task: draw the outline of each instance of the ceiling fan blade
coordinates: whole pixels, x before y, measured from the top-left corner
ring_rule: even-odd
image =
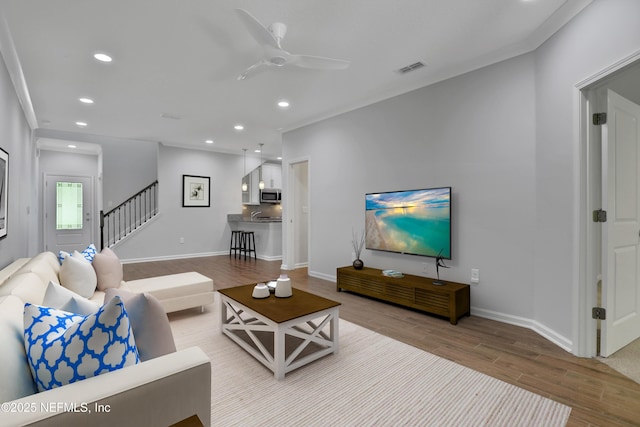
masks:
[[[279,49],[280,47],[278,41],[269,30],[265,27],[253,16],[245,10],[241,9],[235,9],[237,14],[253,37],[260,45],[267,45]]]
[[[244,80],[262,71],[267,68],[270,64],[269,62],[262,60],[251,66],[237,76],[237,80]]]
[[[290,62],[293,65],[304,68],[331,70],[340,70],[348,68],[351,62],[342,60],[308,55],[291,55]]]

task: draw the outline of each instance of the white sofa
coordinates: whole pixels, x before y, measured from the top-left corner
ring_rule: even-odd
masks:
[[[37,393],[27,360],[24,344],[23,312],[25,303],[41,305],[50,280],[59,283],[60,263],[52,252],[43,252],[31,259],[21,259],[0,270],[0,375],[0,426],[40,425],[45,426],[168,426],[196,415],[205,426],[211,425],[211,368],[209,359],[200,348],[195,347],[171,353],[108,373],[89,378],[46,391]],[[90,299],[101,304],[104,299],[104,292],[96,291]],[[176,296],[165,289],[165,295]],[[172,303],[175,308],[181,305]]]

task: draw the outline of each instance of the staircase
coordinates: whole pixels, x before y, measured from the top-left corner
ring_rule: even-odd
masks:
[[[113,246],[158,214],[158,182],[157,180],[119,205],[105,213],[104,211],[100,211],[100,228],[101,248]]]

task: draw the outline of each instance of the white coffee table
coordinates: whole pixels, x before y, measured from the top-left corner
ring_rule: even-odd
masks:
[[[252,298],[253,284],[244,286],[220,290],[221,332],[227,336],[273,372],[276,379],[283,379],[285,374],[329,354],[337,354],[339,349],[338,337],[339,333],[339,303],[298,289],[293,289],[293,296],[286,298],[278,298],[273,295],[263,299]]]

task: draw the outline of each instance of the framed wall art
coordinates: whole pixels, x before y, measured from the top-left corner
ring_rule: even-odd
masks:
[[[8,222],[7,218],[8,214],[8,181],[9,159],[9,154],[0,147],[0,239],[7,236]]]
[[[210,177],[187,175],[183,175],[183,196],[182,207],[210,207]]]

